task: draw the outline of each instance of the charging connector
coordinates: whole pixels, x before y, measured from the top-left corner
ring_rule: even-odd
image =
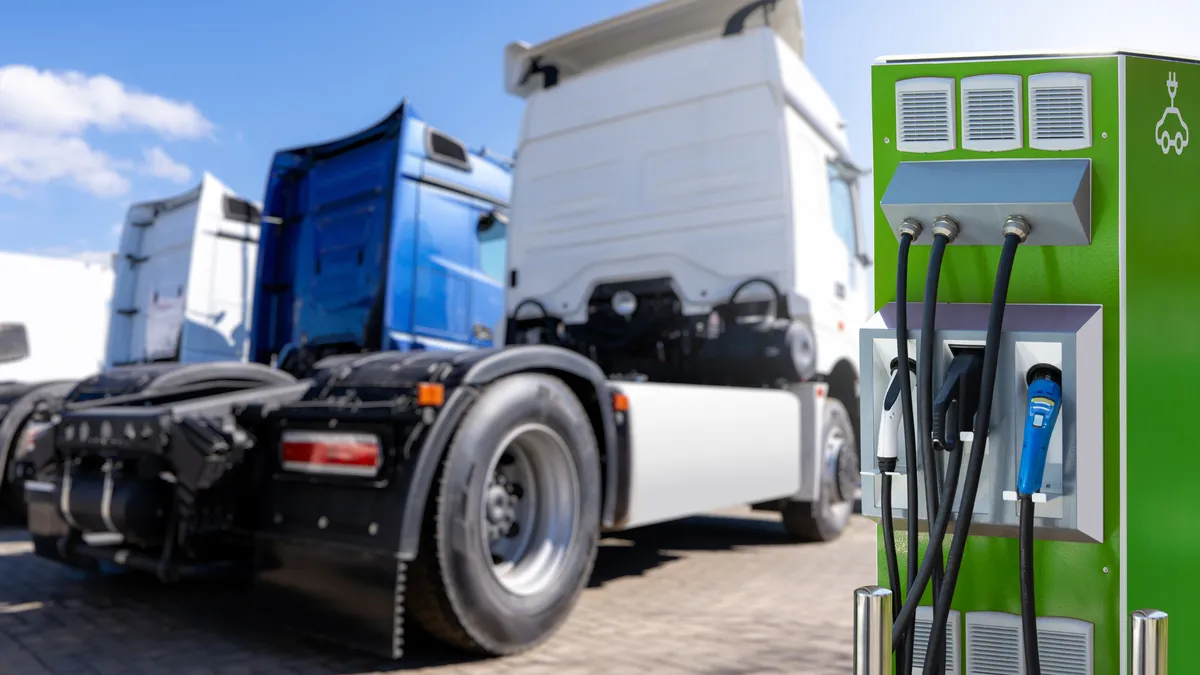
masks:
[[[884,398],[876,448],[877,465],[880,471],[895,477],[898,464],[898,449],[903,428],[903,405],[901,401],[901,378],[899,366],[899,358],[894,358],[889,366],[892,375]],[[910,372],[909,396],[915,396],[911,375],[916,373],[916,362],[908,358],[908,368]]]
[[[1039,364],[1032,367],[1025,376],[1028,389],[1026,419],[1022,444],[1018,477],[1020,598],[1022,613],[1022,626],[1027,675],[1040,675],[1040,658],[1037,638],[1036,607],[1034,588],[1034,530],[1035,506],[1033,495],[1040,491],[1051,437],[1059,417],[1062,400],[1062,372],[1056,366]]]

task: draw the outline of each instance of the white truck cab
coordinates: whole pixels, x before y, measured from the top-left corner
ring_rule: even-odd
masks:
[[[195,363],[245,360],[255,284],[261,206],[241,197],[207,172],[198,185],[180,195],[131,205],[128,211],[117,252],[106,367],[153,362]]]
[[[506,90],[525,99],[511,214],[507,311],[526,329],[517,341],[539,341],[529,330],[546,313],[562,325],[551,328],[585,344],[609,374],[635,372],[653,381],[725,383],[723,360],[698,347],[733,304],[742,313],[761,314],[773,285],[785,302],[790,324],[779,326],[799,380],[824,379],[852,413],[856,410],[857,326],[869,316],[869,267],[857,204],[857,169],[850,160],[842,117],[804,63],[801,7],[795,0],[668,0],[533,46],[518,41],[505,49]],[[740,384],[775,384],[775,370],[770,369]],[[626,325],[644,325],[642,341],[629,337]]]

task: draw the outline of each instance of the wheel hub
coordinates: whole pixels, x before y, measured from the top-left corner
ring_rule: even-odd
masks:
[[[578,525],[580,488],[570,451],[557,433],[542,424],[528,424],[514,430],[501,443],[494,457],[489,480],[481,496],[482,543],[485,555],[490,557],[492,572],[506,591],[520,595],[535,593],[549,585],[562,569]]]
[[[829,487],[836,492],[838,502],[848,502],[861,498],[861,477],[856,454],[844,433],[839,428],[830,432],[826,440],[827,474]]]

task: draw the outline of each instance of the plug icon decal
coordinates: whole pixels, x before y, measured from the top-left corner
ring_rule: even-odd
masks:
[[[1166,84],[1171,103],[1164,111],[1156,126],[1156,141],[1164,154],[1168,154],[1172,147],[1177,155],[1181,155],[1188,144],[1188,125],[1183,121],[1180,111],[1175,105],[1175,98],[1178,86],[1175,72],[1169,72]]]

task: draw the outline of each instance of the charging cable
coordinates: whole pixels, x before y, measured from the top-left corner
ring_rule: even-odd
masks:
[[[891,360],[890,369],[892,374],[885,395],[877,442],[877,465],[881,473],[881,524],[883,532],[886,565],[889,585],[898,593],[901,585],[895,537],[892,507],[892,481],[898,465],[898,445],[904,419],[902,409],[899,358]],[[916,364],[909,358],[907,365],[910,372],[915,372]],[[901,606],[898,602],[893,605],[893,621]],[[910,383],[909,397],[913,395]]]
[[[991,416],[1003,320],[1010,280],[1018,246],[1028,239],[1031,229],[1024,217],[1010,216],[1003,227],[1004,241],[994,285],[983,356],[983,369],[979,401],[979,410],[975,417],[971,455],[959,511],[948,557],[942,589],[934,603],[933,620],[923,673],[938,672],[934,665],[940,660],[934,655],[944,652],[945,632],[955,587],[964,555],[982,471]]]
[[[1058,419],[1062,400],[1062,373],[1056,366],[1038,363],[1029,370],[1026,377],[1028,389],[1027,412],[1023,436],[1018,478],[1020,596],[1022,613],[1022,626],[1027,675],[1040,675],[1040,660],[1037,636],[1033,554],[1035,508],[1033,496],[1041,489],[1050,440]]]
[[[940,498],[941,506],[930,528],[930,541],[915,582],[895,620],[893,627],[893,641],[897,640],[910,626],[917,607],[932,574],[935,560],[939,559],[958,487],[963,455],[967,452],[973,436],[968,430],[977,414],[979,403],[978,391],[983,367],[983,358],[977,350],[963,351],[955,355],[945,381],[934,402],[933,428],[938,431],[938,447],[950,453]],[[953,431],[947,432],[947,418],[952,418],[954,423]],[[911,667],[903,672],[913,672]]]
[[[917,451],[913,405],[912,379],[908,368],[899,368],[898,375],[905,449],[907,500],[907,559],[906,564],[907,578],[906,597],[910,597],[917,578],[917,547],[918,535],[917,518],[918,506]],[[912,218],[903,220],[900,229],[895,300],[896,304],[896,342],[898,363],[909,363],[907,309],[908,260],[910,244],[919,237],[923,229],[920,222]],[[898,672],[911,672],[915,635],[914,631],[901,632],[900,637],[893,642],[898,652]],[[890,519],[892,506],[890,499],[882,502]],[[895,548],[895,542],[893,538],[885,541],[885,547]],[[894,621],[898,615],[896,608],[900,602],[893,602]],[[900,595],[897,583],[892,589],[898,599]]]

